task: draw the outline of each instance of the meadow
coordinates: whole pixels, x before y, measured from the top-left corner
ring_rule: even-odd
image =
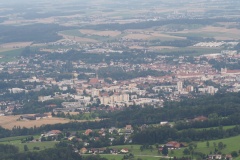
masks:
[[[232,151],[237,151],[237,153],[240,149],[240,136],[237,136],[229,138],[214,140],[208,141],[209,143],[209,148],[207,145],[207,141],[197,142],[193,142],[197,144],[197,147],[193,150],[196,152],[201,152],[207,155],[209,154],[213,154],[215,149],[216,147],[217,148],[219,142],[223,142],[222,143],[227,146],[223,149],[221,151],[222,154],[231,154]],[[153,149],[145,149],[142,151],[140,150],[140,146],[142,145],[122,145],[120,146],[112,146],[109,148],[120,149],[127,148],[135,157],[136,158],[138,157],[144,160],[144,159],[149,160],[154,159],[152,160],[158,159],[158,160],[163,158],[162,155],[163,154],[159,154],[157,149],[156,149],[155,145],[152,145]],[[183,151],[185,148],[180,148],[182,149],[170,150],[168,156],[171,157],[175,157],[191,156],[189,155],[185,155],[184,156]],[[118,160],[122,159],[123,155],[120,154],[116,155],[106,155],[100,155],[109,159],[110,160]],[[234,160],[239,160],[240,158],[240,157],[236,157],[238,158],[234,158]]]
[[[29,151],[37,151],[33,149],[36,147],[39,147],[39,150],[43,150],[45,149],[52,148],[59,142],[55,141],[51,141],[37,142],[33,142],[23,143],[20,141],[26,138],[31,136],[30,135],[28,136],[19,136],[13,137],[1,138],[0,140],[0,144],[6,144],[13,145],[17,147],[18,147],[20,152],[24,152],[24,145],[26,145],[28,147]],[[37,139],[41,136],[39,135],[33,135],[34,139]]]
[[[1,49],[0,47],[0,55],[1,59],[0,57],[0,62],[8,62],[12,61],[16,59],[16,57],[20,55],[23,49],[22,48],[18,49]]]

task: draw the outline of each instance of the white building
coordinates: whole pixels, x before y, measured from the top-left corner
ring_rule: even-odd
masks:
[[[177,87],[178,91],[182,91],[183,87],[183,83],[184,82],[181,81],[177,82]]]

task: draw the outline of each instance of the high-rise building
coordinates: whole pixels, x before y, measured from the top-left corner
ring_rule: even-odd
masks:
[[[183,87],[183,83],[184,82],[181,81],[177,82],[177,87],[178,91],[182,91]]]

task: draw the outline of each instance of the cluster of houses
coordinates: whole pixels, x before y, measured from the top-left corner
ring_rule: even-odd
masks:
[[[208,156],[207,160],[223,160],[221,159],[228,160],[232,160],[233,158],[231,154],[224,155],[218,154],[211,154],[213,155],[208,155]]]
[[[84,147],[80,149],[79,153],[82,154],[124,154],[129,153],[129,149],[125,148],[119,149],[113,147],[109,148],[92,148],[88,149]]]

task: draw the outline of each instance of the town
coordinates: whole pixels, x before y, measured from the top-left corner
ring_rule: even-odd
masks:
[[[33,93],[37,95],[33,101],[43,102],[55,100],[62,100],[61,107],[54,104],[49,104],[48,108],[51,108],[53,112],[72,112],[77,111],[88,112],[92,109],[102,109],[95,106],[108,106],[107,109],[112,110],[119,110],[134,105],[162,107],[165,101],[178,101],[184,98],[193,98],[199,95],[208,94],[212,95],[220,91],[235,92],[239,91],[240,70],[227,69],[226,66],[233,66],[238,64],[239,60],[239,56],[236,50],[224,50],[219,53],[210,54],[206,54],[198,56],[163,56],[159,55],[153,58],[146,58],[148,54],[142,54],[142,63],[136,64],[129,59],[126,63],[121,59],[114,60],[109,60],[109,62],[87,63],[81,60],[72,61],[59,59],[49,60],[51,54],[36,54],[30,57],[21,56],[17,61],[2,63],[1,68],[1,75],[4,76],[1,83],[6,86],[1,91],[2,98],[6,95],[25,95],[25,93]],[[27,102],[23,102],[17,99],[10,99],[4,98],[1,102],[1,113],[7,115],[12,114],[13,110],[21,109]],[[70,53],[59,53],[61,56]],[[131,54],[133,58],[138,55]],[[239,43],[234,43],[233,48]],[[100,55],[104,58],[108,55]],[[49,89],[49,92],[42,92]],[[131,76],[136,73],[136,77]],[[221,66],[217,66],[220,62]],[[33,72],[35,76],[31,76]],[[54,67],[54,72],[51,71]]]
[[[239,2],[235,0],[199,0],[193,1],[183,0],[179,1],[175,0],[130,0],[114,1],[108,0],[88,1],[74,0],[62,1],[58,0],[50,1],[9,0],[0,3],[0,141],[0,159],[9,160],[23,160],[27,159],[36,160],[71,160],[162,160],[166,159],[181,160],[223,159],[228,160],[239,159],[240,153],[239,141],[240,137],[240,43]]]

